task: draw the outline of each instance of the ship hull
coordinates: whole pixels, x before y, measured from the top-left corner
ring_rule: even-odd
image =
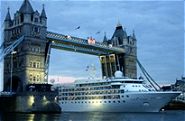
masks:
[[[120,99],[113,99],[93,100],[82,100],[68,101],[64,101],[60,102],[60,106],[61,106],[63,112],[157,112],[169,102],[181,93],[179,92],[126,92],[122,95],[120,95]]]

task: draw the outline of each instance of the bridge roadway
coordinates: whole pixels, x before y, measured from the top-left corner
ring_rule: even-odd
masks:
[[[97,41],[93,44],[88,43],[88,40],[86,39],[79,38],[71,36],[61,34],[50,32],[48,30],[46,37],[49,42],[51,42],[51,48],[53,48],[65,50],[78,52],[88,54],[100,56],[101,55],[116,54],[123,53],[126,51],[122,48],[118,47],[114,47],[108,46],[102,43],[98,42]]]

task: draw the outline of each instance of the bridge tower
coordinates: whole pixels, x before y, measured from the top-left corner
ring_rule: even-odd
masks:
[[[110,46],[114,46],[123,48],[125,49],[125,53],[117,54],[109,54],[111,55],[100,56],[100,59],[102,67],[102,75],[106,77],[109,77],[114,76],[114,72],[117,70],[119,70],[123,72],[124,76],[131,78],[137,78],[137,67],[136,63],[137,55],[136,39],[134,31],[132,35],[128,36],[125,29],[124,29],[120,23],[118,23],[116,27],[115,31],[111,39],[109,41],[105,35],[103,42],[104,43]]]
[[[45,83],[44,77],[45,67],[45,56],[46,58],[45,50],[47,41],[46,39],[47,23],[47,19],[44,7],[44,5],[41,14],[36,10],[37,11],[34,11],[29,1],[30,0],[24,0],[24,1],[21,6],[20,9],[15,12],[13,19],[11,19],[10,13],[8,7],[8,12],[4,21],[5,26],[4,31],[4,46],[5,48],[18,38],[24,35],[24,39],[22,43],[17,47],[14,49],[15,53],[14,54],[12,53],[8,55],[4,58],[4,90],[6,91],[10,91],[10,87],[13,91],[24,91],[27,84],[34,84]],[[11,86],[11,73],[12,75],[12,89]]]

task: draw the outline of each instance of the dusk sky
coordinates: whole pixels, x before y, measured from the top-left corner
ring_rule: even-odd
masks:
[[[56,0],[42,0],[38,2],[38,0],[31,0],[32,8],[41,12],[42,8],[42,4],[45,4],[45,8],[48,20],[48,31],[51,31],[63,34],[84,38],[92,36],[98,41],[102,42],[105,31],[108,38],[111,39],[117,23],[120,22],[126,30],[128,35],[132,34],[134,29],[137,40],[137,52],[138,58],[150,75],[160,84],[165,84],[174,83],[177,78],[181,78],[184,72],[184,37],[185,33],[184,28],[184,2],[182,1],[152,1],[128,1],[124,2],[104,1],[72,1],[68,0],[64,1]],[[71,81],[78,78],[87,78],[89,73],[85,71],[87,65],[94,64],[96,68],[98,77],[101,77],[101,66],[98,57],[84,54],[52,49],[52,52],[50,62],[50,67],[49,71],[50,79],[55,78],[55,80],[59,79],[59,81],[65,82],[66,80]],[[9,6],[12,18],[16,10],[20,8],[22,1],[4,1],[1,4],[0,10],[1,14],[1,25],[2,25],[6,15]],[[74,29],[80,25],[80,29],[76,30]],[[138,76],[141,74],[140,70],[138,68]],[[100,34],[96,34],[99,30]],[[1,26],[1,32],[3,29]]]

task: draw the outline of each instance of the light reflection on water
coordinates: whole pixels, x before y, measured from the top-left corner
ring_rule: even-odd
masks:
[[[98,112],[84,113],[70,113],[52,114],[34,114],[12,113],[0,114],[0,121],[185,121],[185,111],[168,111],[168,112],[150,113],[102,113]]]

